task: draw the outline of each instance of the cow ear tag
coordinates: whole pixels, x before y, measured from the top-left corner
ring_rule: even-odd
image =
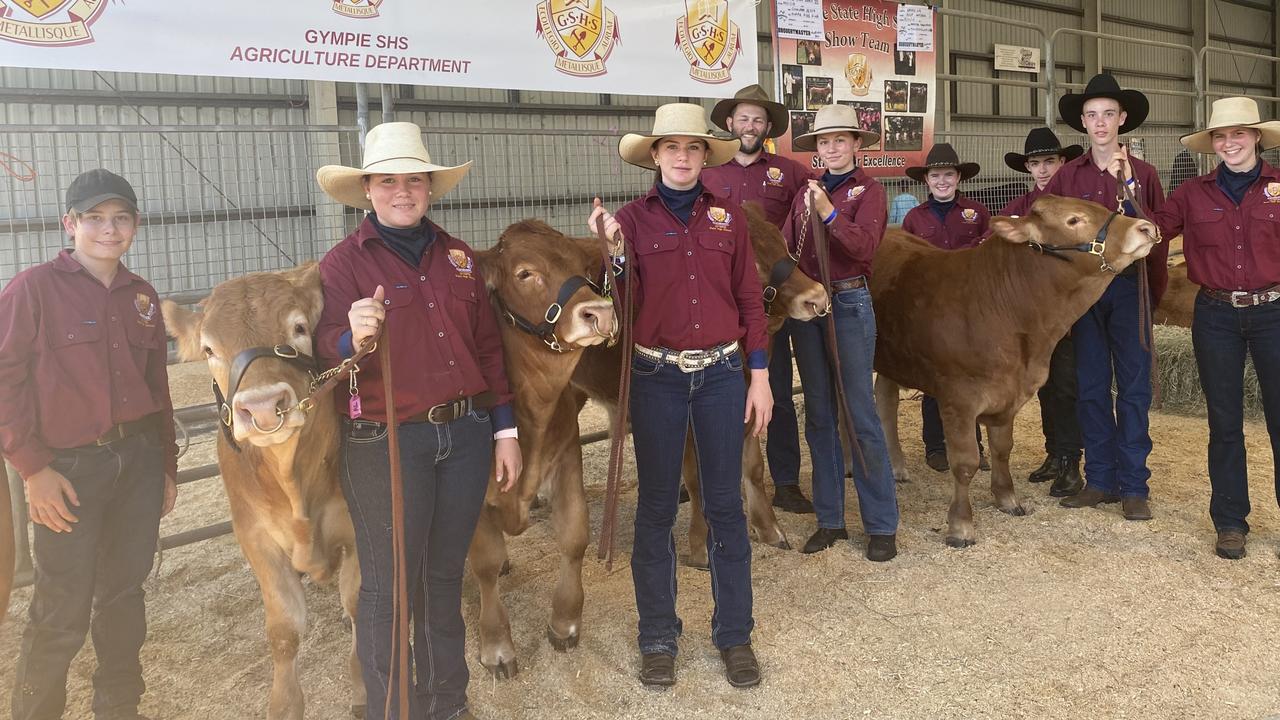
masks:
[[[362,414],[362,408],[356,376],[357,369],[353,368],[349,374],[350,379],[349,388],[350,399],[349,400],[349,417],[354,420],[360,418]]]

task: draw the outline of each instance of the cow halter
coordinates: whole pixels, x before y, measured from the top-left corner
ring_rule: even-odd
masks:
[[[316,373],[317,363],[311,356],[302,353],[290,344],[280,344],[269,347],[263,346],[248,348],[238,353],[233,359],[229,375],[228,392],[224,395],[216,379],[211,384],[217,402],[222,432],[233,449],[241,451],[232,434],[233,420],[232,402],[244,375],[251,363],[263,358],[279,358],[306,371],[310,379],[309,396],[289,409],[276,411],[279,421],[274,429],[266,429],[259,426],[255,417],[250,420],[256,430],[268,434],[278,431],[284,424],[287,413],[293,409],[310,410],[314,405],[314,393],[322,377]]]
[[[1028,240],[1027,245],[1046,255],[1065,261],[1070,262],[1065,252],[1080,252],[1095,255],[1100,258],[1100,272],[1109,272],[1117,276],[1119,272],[1106,260],[1104,255],[1106,242],[1112,221],[1121,213],[1117,210],[1112,212],[1097,233],[1093,241],[1074,245],[1056,246],[1045,245],[1033,240]]]
[[[565,305],[576,292],[583,287],[590,287],[604,299],[610,299],[612,295],[612,280],[614,273],[612,268],[606,268],[602,283],[598,284],[581,275],[572,275],[563,282],[554,301],[547,308],[540,323],[533,323],[512,310],[497,295],[493,296],[508,322],[514,327],[528,334],[539,338],[552,350],[559,353],[564,353],[574,349],[562,343],[558,337],[555,328],[562,316]],[[607,335],[610,347],[616,342],[617,330],[615,323],[614,331]],[[604,336],[596,327],[597,333]]]

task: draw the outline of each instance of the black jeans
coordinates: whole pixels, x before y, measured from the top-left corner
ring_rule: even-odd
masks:
[[[1243,423],[1244,370],[1246,353],[1251,356],[1257,374],[1272,454],[1273,482],[1280,499],[1280,396],[1280,301],[1241,309],[1206,297],[1201,293],[1195,300],[1192,335],[1200,382],[1206,401],[1209,432],[1208,449],[1208,473],[1212,488],[1210,514],[1216,530],[1237,529],[1248,533],[1249,525],[1246,519],[1251,509],[1248,490],[1248,470]]]
[[[793,367],[790,326],[785,321],[773,337],[772,353],[769,366],[769,382],[774,401],[771,419],[767,427],[766,456],[772,482],[777,487],[798,485],[801,460],[800,452],[798,422],[793,396]]]
[[[944,430],[937,401],[933,396],[923,395],[921,407],[922,419],[922,436],[927,455],[946,452],[946,444]],[[980,425],[975,422],[975,431],[979,453],[983,452],[982,434]]]
[[[91,630],[98,664],[92,679],[94,688],[93,711],[98,718],[134,711],[145,689],[139,655],[146,633],[143,583],[152,568],[163,501],[163,455],[157,431],[148,431],[107,445],[57,450],[50,466],[70,480],[80,504],[69,508],[79,520],[70,533],[57,533],[36,524],[34,542],[35,583],[27,626],[23,634],[12,699],[12,713],[15,720],[55,720],[62,717],[66,699],[66,682],[69,665]]]
[[[446,424],[418,423],[399,426],[399,438],[403,487],[407,587],[414,621],[412,667],[416,669],[407,717],[447,720],[460,714],[467,706],[466,693],[469,677],[465,659],[465,630],[461,610],[461,587],[465,561],[483,502],[493,456],[492,424],[487,413],[477,411]],[[382,719],[389,688],[397,683],[391,650],[394,594],[392,521],[387,430],[381,423],[357,420],[344,423],[342,486],[354,525],[361,577],[356,625],[357,649],[367,690],[366,719]],[[392,717],[406,718],[400,714],[392,691]]]
[[[1078,462],[1082,454],[1082,444],[1076,408],[1077,382],[1075,364],[1075,349],[1072,337],[1068,334],[1056,345],[1051,357],[1048,378],[1037,394],[1040,404],[1046,454],[1051,456],[1071,459]]]

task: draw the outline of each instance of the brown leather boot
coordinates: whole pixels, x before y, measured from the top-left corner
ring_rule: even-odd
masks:
[[[1225,559],[1234,560],[1243,559],[1246,555],[1246,536],[1243,531],[1233,528],[1218,531],[1215,549],[1217,556]]]
[[[1072,496],[1063,498],[1060,502],[1060,506],[1073,509],[1078,508],[1093,507],[1099,504],[1120,502],[1120,496],[1106,493],[1087,485],[1083,490]]]
[[[1145,521],[1153,519],[1148,499],[1144,497],[1125,497],[1122,501],[1122,513],[1126,520],[1137,521]]]
[[[642,658],[642,663],[639,677],[642,684],[646,685],[664,687],[672,686],[676,683],[675,670],[675,657],[664,653],[643,653]]]
[[[726,677],[730,685],[734,687],[751,687],[759,684],[761,680],[759,664],[749,643],[721,650],[721,654],[725,667]]]

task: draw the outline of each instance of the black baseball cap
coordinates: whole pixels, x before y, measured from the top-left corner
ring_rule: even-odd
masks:
[[[138,211],[137,198],[132,186],[122,177],[104,169],[99,168],[84,172],[73,180],[67,191],[66,206],[69,211],[84,212],[105,201],[116,199],[126,202],[134,212]]]

